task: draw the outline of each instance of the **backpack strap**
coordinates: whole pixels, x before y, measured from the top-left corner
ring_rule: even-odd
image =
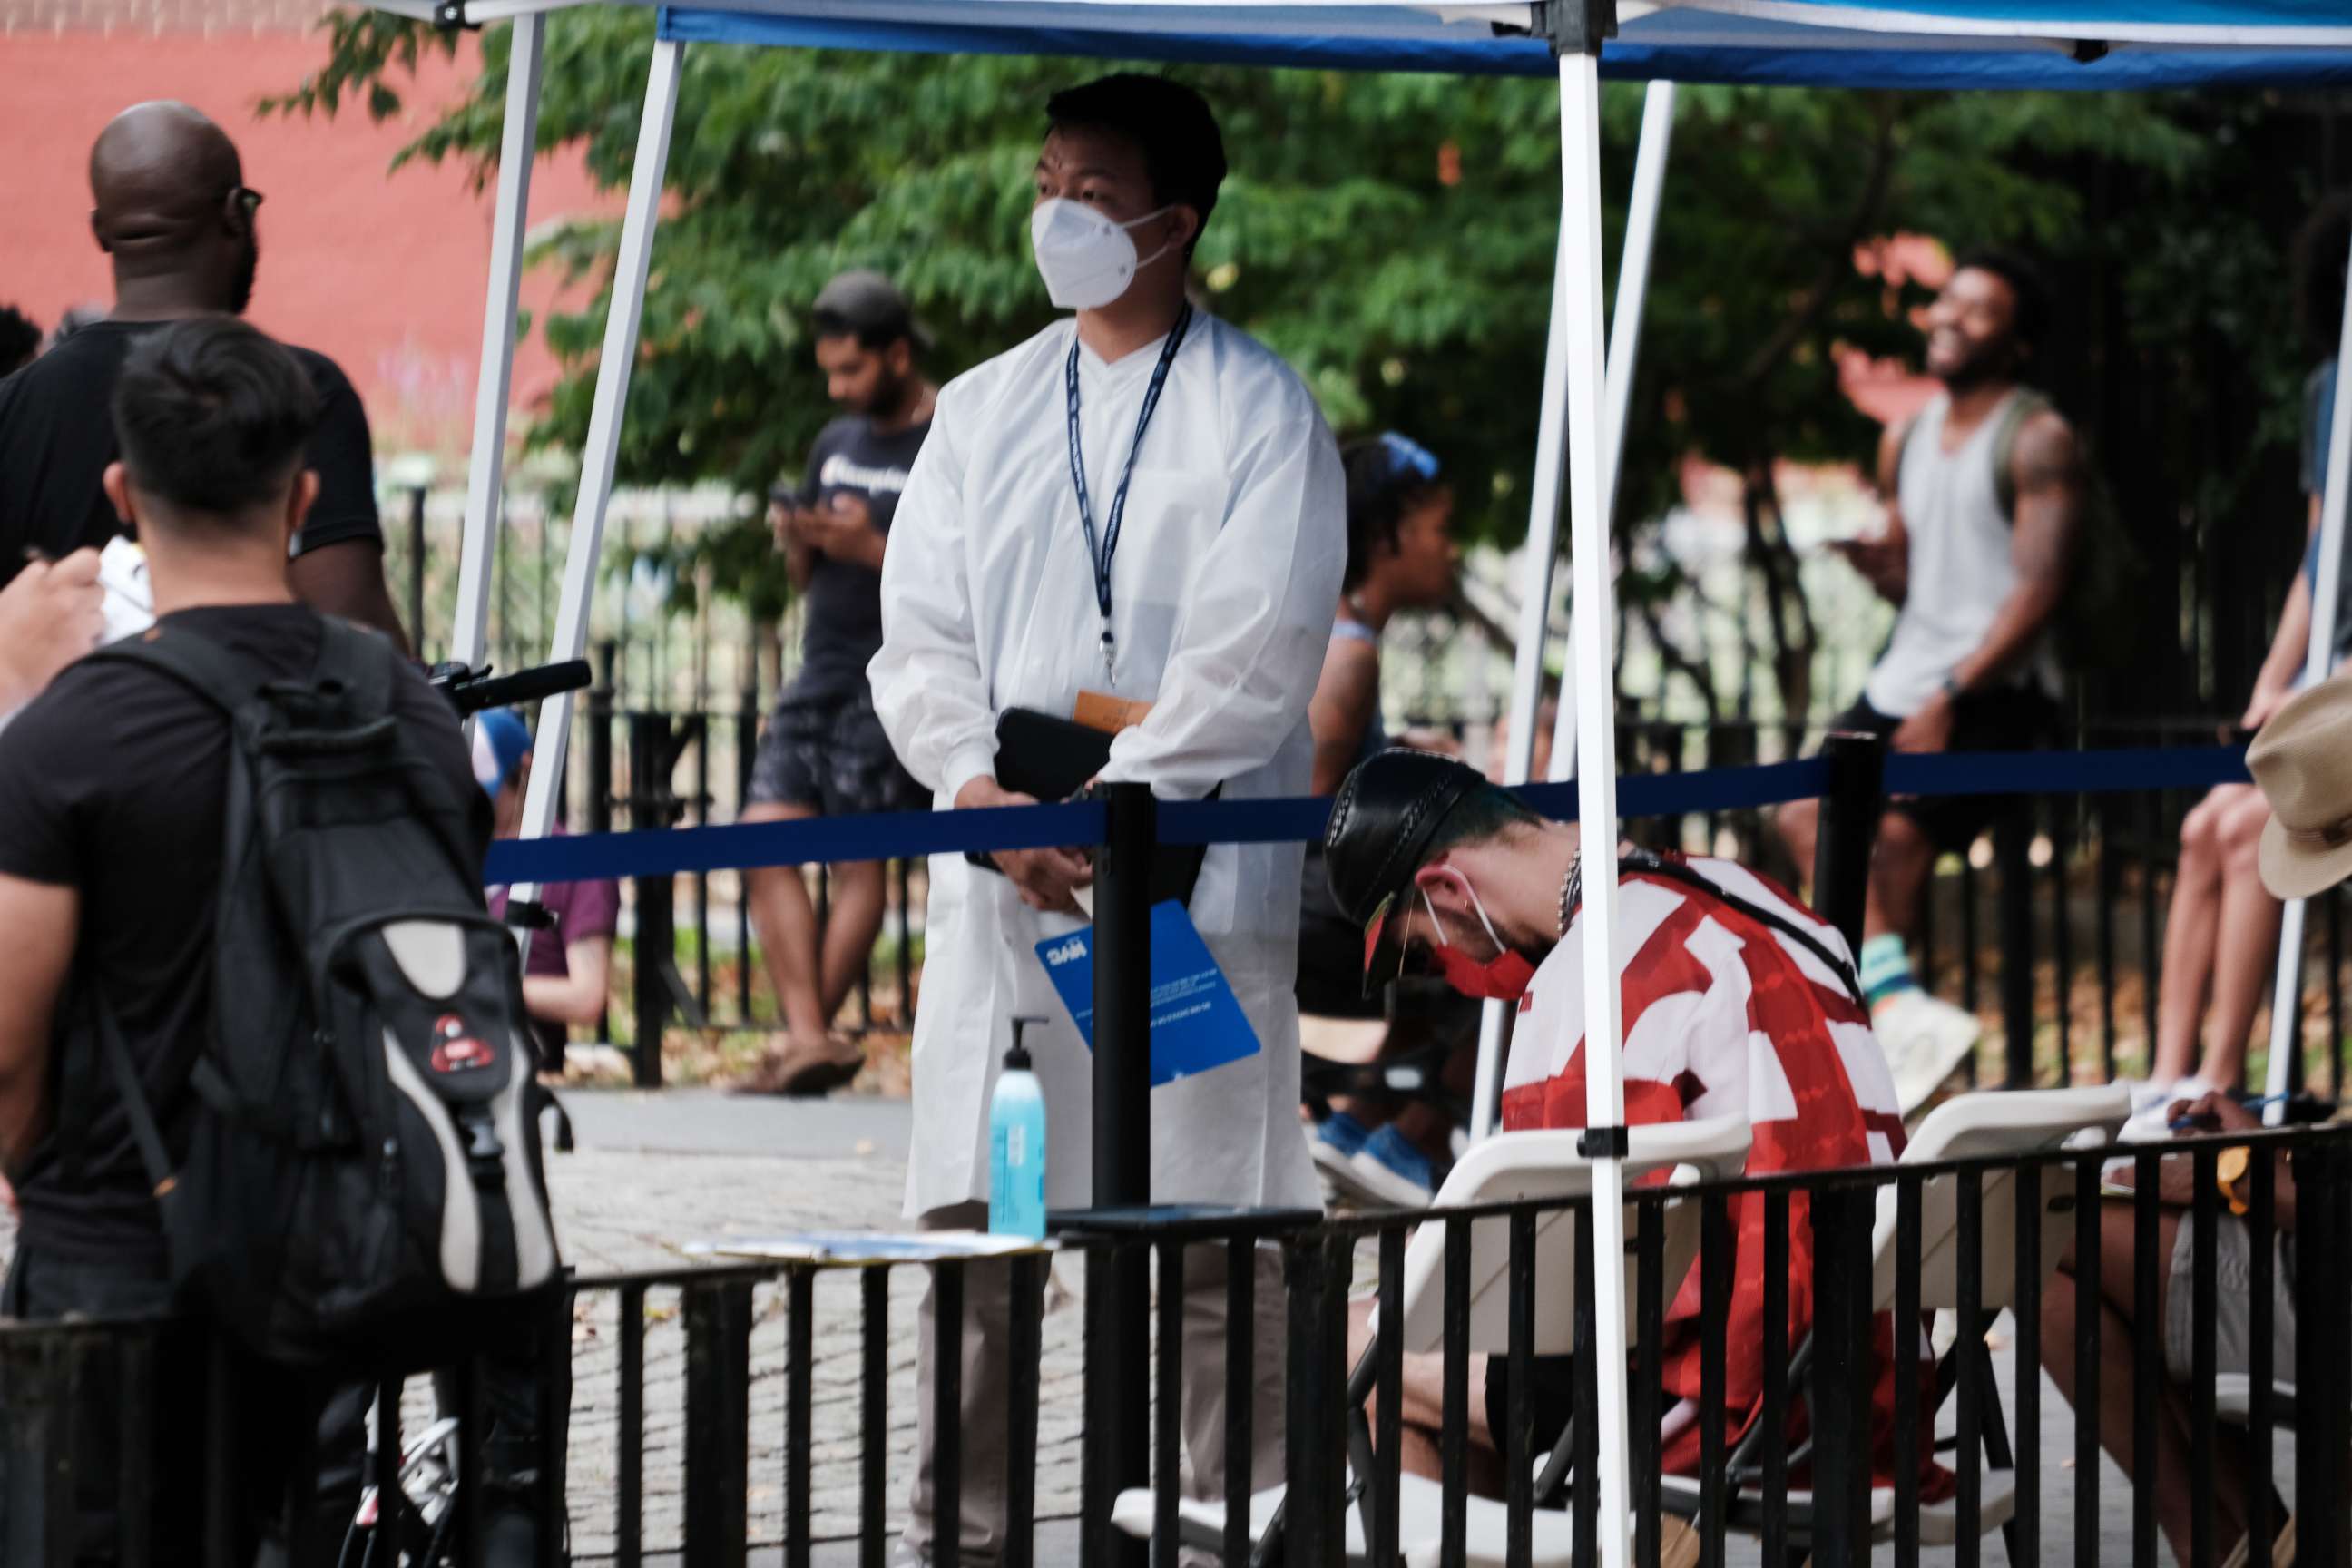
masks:
[[[1992,449],[1997,500],[2003,519],[2013,525],[2017,496],[2013,465],[2015,445],[2023,423],[2053,406],[2048,396],[2030,388],[2020,388],[2006,403],[1996,428]]]
[[[110,643],[86,656],[88,659],[138,664],[167,676],[232,717],[256,696],[262,683],[239,658],[203,637],[159,624],[138,635]]]
[[[320,686],[339,685],[349,694],[352,709],[361,719],[374,719],[390,713],[394,667],[399,657],[385,637],[360,628],[340,616],[323,616],[320,644],[314,669],[314,682]]]

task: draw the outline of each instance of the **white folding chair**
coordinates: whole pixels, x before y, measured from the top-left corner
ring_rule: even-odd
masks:
[[[2128,1089],[2116,1086],[2040,1091],[1986,1091],[1958,1096],[1935,1108],[1908,1141],[1900,1163],[1909,1165],[1979,1157],[2019,1156],[2055,1151],[2087,1130],[2110,1140],[2129,1114]],[[1982,1175],[1978,1274],[1980,1323],[1962,1328],[1937,1388],[1949,1387],[1953,1377],[1976,1373],[1988,1405],[1983,1433],[1989,1463],[1979,1491],[1979,1533],[2007,1526],[2015,1514],[2015,1478],[2008,1435],[1983,1351],[1983,1329],[2016,1298],[2015,1174],[2002,1170]],[[1948,1175],[1925,1179],[1920,1194],[1920,1306],[1923,1310],[1957,1310],[1959,1304],[1958,1177]],[[1897,1189],[1892,1182],[1879,1189],[1874,1235],[1874,1314],[1894,1310],[1897,1285]],[[1728,1468],[1740,1484],[1727,1501],[1728,1527],[1744,1534],[1760,1534],[1763,1499],[1751,1479],[1760,1468],[1761,1443],[1780,1441],[1778,1434],[1753,1433],[1735,1450]],[[2042,1274],[2053,1271],[2071,1235],[2073,1184],[2044,1183],[2041,1194]],[[1917,1521],[1922,1544],[1952,1545],[1959,1536],[1957,1503],[1949,1500],[1922,1506]],[[1801,1546],[1810,1537],[1812,1499],[1809,1490],[1790,1489],[1788,1514],[1791,1546]],[[1893,1488],[1875,1488],[1869,1502],[1873,1537],[1890,1540],[1895,1525]],[[1696,1478],[1666,1477],[1667,1506],[1695,1518],[1701,1496]],[[1791,1359],[1790,1385],[1797,1388],[1811,1360],[1810,1342]]]
[[[1565,1130],[1496,1134],[1474,1145],[1456,1165],[1435,1200],[1437,1207],[1587,1197],[1591,1190],[1591,1163],[1578,1149],[1582,1133]],[[1745,1166],[1751,1131],[1745,1119],[1725,1118],[1698,1122],[1636,1126],[1628,1130],[1627,1180],[1669,1171],[1678,1182],[1737,1176]],[[1563,1208],[1537,1216],[1535,1354],[1567,1354],[1573,1351],[1577,1242],[1572,1211]],[[1406,1354],[1435,1352],[1444,1347],[1445,1225],[1435,1215],[1415,1231],[1407,1247],[1398,1331]],[[1471,1222],[1469,1344],[1475,1353],[1508,1352],[1508,1220],[1495,1215]],[[1398,1515],[1400,1552],[1410,1559],[1433,1549],[1442,1535],[1443,1486],[1434,1479],[1402,1475]],[[1495,1568],[1507,1561],[1507,1508],[1500,1501],[1474,1496],[1467,1500],[1466,1562],[1480,1568]],[[1697,1223],[1690,1205],[1671,1201],[1664,1208],[1663,1284],[1668,1300],[1679,1289],[1697,1253]],[[1178,1505],[1179,1531],[1184,1544],[1213,1552],[1223,1546],[1226,1506],[1222,1501],[1186,1500]],[[1534,1563],[1539,1568],[1566,1568],[1571,1547],[1570,1515],[1562,1509],[1538,1509],[1534,1517]],[[1111,1509],[1114,1526],[1131,1536],[1149,1539],[1153,1526],[1153,1493],[1141,1488],[1121,1492]],[[1257,1543],[1278,1523],[1285,1487],[1260,1491],[1250,1500],[1251,1538]],[[1363,1507],[1349,1509],[1345,1548],[1351,1564],[1369,1560]],[[1350,1387],[1365,1387],[1377,1353],[1368,1349]],[[1629,1257],[1642,1210],[1627,1204]],[[1629,1279],[1627,1321],[1634,1321]]]

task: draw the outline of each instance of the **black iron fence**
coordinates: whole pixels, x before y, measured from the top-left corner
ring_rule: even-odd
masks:
[[[2039,1561],[2162,1563],[2170,1498],[2186,1500],[2185,1568],[2213,1568],[2244,1534],[2266,1543],[2292,1514],[2300,1564],[2351,1563],[2352,1347],[2340,1303],[2352,1286],[2352,1127],[2200,1136],[2163,1146],[2034,1149],[1755,1177],[1708,1177],[1707,1130],[1691,1128],[1625,1199],[1626,1447],[1635,1563],[1656,1568],[1678,1537],[1713,1564],[1741,1542],[1768,1563],[1861,1564],[1879,1550],[1906,1568],[1935,1551],[1972,1565],[1997,1530],[2013,1568]],[[1169,1210],[1070,1216],[1061,1245],[1087,1300],[1078,1527],[1046,1536],[1062,1560],[1172,1563],[1186,1546],[1226,1563],[1595,1564],[1601,1516],[1600,1291],[1590,1171],[1563,1134],[1505,1134],[1486,1178],[1429,1213],[1348,1218]],[[1067,1459],[1038,1444],[1047,1254],[915,1263],[793,1261],[571,1280],[555,1310],[566,1331],[541,1373],[541,1562],[739,1563],[761,1552],[802,1568],[833,1538],[866,1565],[888,1560],[897,1498],[912,1465],[890,1406],[892,1273],[926,1272],[938,1306],[934,1516],[955,1519],[968,1458],[1005,1460],[1006,1563],[1039,1561],[1038,1486]],[[142,1398],[170,1342],[155,1322],[2,1325],[10,1563],[229,1562],[215,1513],[154,1518],[140,1507],[165,1467],[196,1467],[214,1510],[245,1479],[217,1439],[239,1394],[219,1381],[196,1430],[158,1430]],[[1238,1263],[1274,1245],[1284,1256],[1286,1490],[1240,1509],[1181,1485],[1185,1259],[1221,1247]],[[958,1343],[966,1290],[992,1273],[1011,1277],[1010,1399],[978,1429],[961,1426]],[[22,1500],[66,1500],[94,1428],[113,1438],[111,1539],[75,1543]],[[1225,1454],[1252,1449],[1252,1267],[1227,1268]],[[482,1563],[479,1451],[463,1442],[436,1561]],[[2294,1238],[2283,1263],[2263,1245],[2225,1253],[2219,1169],[2240,1148],[2247,1232]],[[1123,1326],[1108,1321],[1112,1274],[1157,1263],[1157,1310]],[[2185,1288],[2189,1371],[2168,1365],[2159,1302]],[[853,1499],[826,1531],[814,1478],[849,1464]],[[1406,1427],[1413,1384],[1435,1378],[1441,1415],[1417,1445]],[[1678,1436],[1673,1393],[1696,1357],[1696,1440]],[[373,1463],[387,1529],[407,1504],[388,1458]],[[1475,1376],[1480,1356],[1504,1369],[1500,1422]],[[479,1381],[457,1381],[462,1429],[481,1430]],[[1482,1493],[1473,1448],[1490,1440],[1500,1488]],[[2291,1266],[2292,1361],[2273,1270]],[[837,1333],[819,1307],[848,1297],[855,1328]],[[2158,1244],[2185,1215],[2185,1267]],[[2122,1154],[2137,1181],[2124,1194],[2101,1168]],[[669,1533],[648,1532],[648,1499],[668,1499]],[[592,1372],[583,1324],[613,1337]],[[1565,1368],[1566,1404],[1544,1394],[1548,1367]],[[1916,1375],[1880,1375],[1890,1348]],[[2052,1506],[2054,1477],[2066,1477],[2072,1509]],[[2098,1266],[2127,1247],[2127,1280]]]

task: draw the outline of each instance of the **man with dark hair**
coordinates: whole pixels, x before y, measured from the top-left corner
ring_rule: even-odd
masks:
[[[34,1319],[159,1312],[170,1305],[161,1220],[128,1119],[98,1059],[96,1024],[71,987],[101,988],[172,1152],[184,1155],[194,1094],[187,1067],[213,1016],[214,932],[231,747],[227,717],[201,696],[144,665],[93,660],[65,670],[16,720],[0,748],[0,924],[12,933],[9,963],[0,969],[0,1153],[20,1198],[22,1220],[0,1315]],[[172,323],[127,346],[110,391],[120,457],[103,469],[104,493],[144,542],[155,612],[163,625],[211,642],[252,668],[299,680],[313,670],[323,633],[320,614],[293,599],[285,556],[321,488],[304,458],[320,410],[313,381],[301,361],[247,325],[215,314]],[[244,1550],[288,1500],[289,1450],[316,1412],[266,1366],[239,1370],[240,1468],[257,1485],[236,1525]],[[111,1560],[116,1390],[84,1384],[92,1417],[78,1424],[81,1562]],[[485,846],[488,816],[450,708],[416,675],[402,672],[394,708],[455,799],[470,799]],[[202,1546],[202,1466],[156,1457],[159,1561],[193,1562]],[[198,1432],[206,1360],[199,1344],[174,1342],[155,1358],[154,1433]],[[5,1499],[11,1513],[34,1507],[35,1476],[11,1475]],[[68,1080],[89,1086],[72,1100],[59,1097]]]
[[[805,605],[802,667],[782,693],[757,752],[743,821],[774,821],[915,808],[921,795],[894,755],[876,712],[864,669],[881,644],[880,574],[898,503],[930,426],[937,389],[919,367],[929,340],[897,288],[877,272],[853,269],[821,290],[813,310],[816,360],[832,402],[848,411],[824,427],[811,452],[799,489],[773,492],[771,515],[791,578]],[[860,1047],[832,1033],[832,1023],[866,967],[886,910],[885,865],[866,861],[833,865],[830,911],[821,925],[799,867],[767,868],[748,874],[751,908],[787,1032],[785,1044],[763,1062],[748,1088],[789,1095],[821,1095],[851,1080],[864,1062]]]
[[[2059,670],[2050,631],[2073,574],[2084,504],[2083,457],[2066,419],[2021,384],[2049,319],[2048,294],[2030,262],[1990,249],[1963,257],[1927,315],[1927,369],[1945,388],[1913,422],[1888,426],[1879,450],[1879,489],[1886,502],[1886,530],[1876,538],[1843,542],[1838,547],[1882,595],[1900,606],[1890,638],[1856,702],[1832,728],[1884,737],[1899,752],[2008,751],[2046,745],[2057,728]],[[1861,973],[1906,1116],[1922,1107],[1967,1058],[1981,1029],[1973,1015],[1927,994],[1914,976],[1906,947],[1936,856],[1967,849],[2003,805],[1995,795],[1898,799],[1882,816],[1869,885]],[[1806,800],[1784,807],[1777,821],[1801,868],[1812,868],[1818,805]]]
[[[1887,1066],[1874,1045],[1844,938],[1777,886],[1734,862],[1617,847],[1624,1121],[1631,1125],[1743,1116],[1753,1129],[1748,1175],[1893,1162],[1905,1142]],[[1501,1110],[1506,1131],[1584,1127],[1587,1115],[1580,836],[1577,824],[1549,821],[1462,763],[1430,753],[1391,748],[1356,767],[1336,797],[1324,843],[1332,894],[1358,931],[1368,985],[1411,968],[1433,971],[1463,994],[1518,1004]],[[1764,1195],[1754,1192],[1735,1200],[1735,1253],[1721,1392],[1727,1439],[1733,1442],[1762,1412]],[[1696,1306],[1685,1296],[1667,1310],[1663,1380],[1674,1407],[1661,1430],[1662,1463],[1671,1472],[1695,1474],[1702,1459],[1697,1404],[1705,1385]],[[1443,1393],[1442,1357],[1409,1357],[1402,1408],[1407,1468],[1434,1475]],[[1468,1427],[1485,1484],[1499,1489],[1509,1391],[1503,1358],[1487,1358],[1485,1399],[1473,1401]],[[1569,1419],[1570,1385],[1562,1363],[1538,1358],[1532,1389],[1537,1453],[1551,1447]],[[1878,1455],[1883,1477],[1891,1459],[1892,1315],[1878,1318]],[[1786,1268],[1794,1279],[1810,1278],[1810,1216],[1792,1209]],[[1811,1302],[1792,1291],[1788,1343],[1801,1343],[1811,1325]],[[1942,1483],[1924,1442],[1922,1478],[1931,1496]]]
[[[899,756],[941,806],[1018,805],[1035,797],[1004,784],[1028,758],[999,752],[999,718],[1023,710],[1008,735],[1055,733],[1105,784],[1146,784],[1162,799],[1257,798],[1304,794],[1313,758],[1308,713],[1346,563],[1344,483],[1336,447],[1307,387],[1271,352],[1189,301],[1187,267],[1226,166],[1214,120],[1196,93],[1161,79],[1121,75],[1055,97],[1034,179],[1031,245],[1050,300],[1075,314],[943,387],[882,568],[883,644],[868,668],[877,710]],[[1060,1207],[1089,1202],[1090,1058],[1038,959],[1037,944],[1077,929],[1093,869],[1081,851],[1050,848],[932,860],[926,980],[913,1040],[916,1124],[907,1206],[925,1227],[965,1228],[987,1223],[990,1099],[1015,1014],[1045,1016],[1024,1035],[1048,1107],[1047,1202]],[[1295,977],[1301,847],[1269,844],[1209,846],[1190,883],[1189,911],[1252,1026],[1259,1050],[1151,1091],[1156,1201],[1311,1206],[1318,1193],[1297,1115],[1300,1068]],[[1201,1247],[1187,1258],[1181,1420],[1194,1496],[1244,1496],[1278,1478],[1282,1453],[1280,1287],[1271,1253],[1258,1262],[1254,1454],[1223,1453],[1224,1250]],[[915,1557],[990,1562],[1006,1538],[1006,1474],[1000,1445],[965,1444],[960,1522],[931,1519],[929,1298],[919,1364],[919,1466],[907,1545]],[[1001,1429],[1010,1307],[1003,1279],[976,1272],[967,1285],[961,1385],[967,1433]]]
[[[257,213],[262,195],[246,186],[236,149],[219,127],[185,104],[151,101],[123,111],[100,132],[89,158],[93,236],[112,264],[116,293],[111,318],[82,327],[0,388],[0,582],[15,573],[32,552],[56,558],[83,545],[103,546],[122,526],[101,489],[100,478],[117,455],[108,401],[133,342],[161,323],[211,314],[242,315],[250,299],[257,261]],[[307,466],[317,477],[318,500],[289,549],[285,572],[297,595],[315,607],[373,626],[399,640],[401,629],[384,585],[368,428],[362,405],[342,372],[322,354],[294,349],[316,391],[320,411],[306,450]]]
[[[43,340],[42,331],[34,321],[14,306],[0,306],[0,378],[5,378],[30,363],[39,353]]]

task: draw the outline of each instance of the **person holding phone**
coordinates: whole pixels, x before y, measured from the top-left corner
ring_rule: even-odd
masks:
[[[856,269],[835,278],[818,296],[813,310],[817,361],[832,401],[847,411],[820,432],[799,487],[771,491],[771,521],[805,616],[801,668],[783,691],[757,752],[743,821],[776,821],[913,808],[921,795],[899,763],[877,716],[864,669],[881,644],[881,573],[896,507],[929,429],[937,389],[920,368],[929,341],[898,289],[879,274]],[[821,1096],[852,1080],[864,1062],[860,1046],[833,1032],[831,1024],[866,968],[885,913],[886,877],[880,861],[835,864],[828,918],[821,924],[799,868],[776,866],[746,873],[752,917],[787,1031],[783,1045],[767,1057],[746,1087],[751,1092]]]

